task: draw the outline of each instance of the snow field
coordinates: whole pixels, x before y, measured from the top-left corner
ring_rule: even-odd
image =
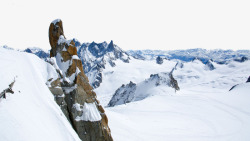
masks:
[[[24,53],[15,51],[11,51],[1,48],[0,47],[1,74],[0,72],[1,82],[1,89],[4,88],[13,81],[14,77],[16,77],[16,81],[13,87],[15,93],[12,95],[8,94],[6,99],[1,99],[0,106],[0,134],[1,140],[6,141],[12,141],[16,140],[21,141],[45,141],[53,141],[57,140],[64,141],[73,141],[80,140],[78,136],[73,129],[62,112],[60,108],[56,103],[53,96],[49,90],[45,83],[49,78],[58,76],[52,66],[40,59],[36,56],[32,54]]]
[[[162,141],[235,141],[248,141],[250,138],[250,101],[250,83],[245,83],[249,75],[250,69],[250,60],[243,63],[231,62],[226,65],[220,65],[213,63],[216,69],[211,71],[206,69],[204,64],[197,60],[193,62],[184,63],[184,68],[177,68],[173,73],[175,79],[177,80],[180,87],[180,91],[175,92],[165,87],[161,87],[148,86],[144,88],[144,93],[148,93],[148,97],[142,100],[112,107],[105,107],[114,140],[125,141],[149,141],[153,140]],[[103,82],[99,88],[95,89],[98,97],[103,105],[107,104],[117,88],[124,84],[128,84],[130,80],[135,83],[139,83],[148,78],[152,74],[163,72],[170,72],[177,62],[171,61],[164,61],[163,65],[159,65],[154,61],[131,60],[128,64],[116,61],[117,66],[113,68],[108,66],[103,72]],[[229,89],[236,84],[241,84],[233,90],[229,92]],[[143,88],[139,91],[143,94]]]

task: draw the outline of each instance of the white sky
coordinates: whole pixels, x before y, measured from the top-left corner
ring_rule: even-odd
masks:
[[[250,0],[150,0],[90,0],[70,0],[66,1],[62,0],[0,0],[0,45],[7,45],[14,48],[23,49],[29,47],[39,47],[45,49],[50,49],[48,37],[48,29],[51,21],[58,18],[62,19],[64,28],[64,32],[67,39],[77,38],[81,42],[100,42],[113,40],[113,42],[125,50],[132,49],[156,49],[169,50],[176,49],[199,48],[213,49],[217,48],[226,49],[250,49]]]

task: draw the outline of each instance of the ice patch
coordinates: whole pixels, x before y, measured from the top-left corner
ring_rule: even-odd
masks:
[[[84,103],[83,108],[80,107],[80,103],[79,105],[75,104],[74,105],[77,110],[83,111],[83,113],[81,117],[77,116],[75,120],[78,121],[80,121],[81,120],[94,122],[95,121],[99,121],[101,120],[101,116],[100,113],[97,108],[95,103]]]

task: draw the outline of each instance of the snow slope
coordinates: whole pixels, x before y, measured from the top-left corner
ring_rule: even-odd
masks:
[[[14,94],[7,94],[7,99],[0,99],[0,140],[7,141],[46,141],[73,141],[80,140],[78,136],[75,132],[57,104],[56,103],[53,96],[45,84],[49,78],[53,78],[57,77],[56,71],[54,70],[52,66],[40,59],[35,55],[22,52],[8,50],[0,47],[0,62],[1,66],[0,73],[1,82],[0,83],[0,92],[4,89],[15,79],[15,83],[13,87]]]
[[[169,141],[238,141],[236,140],[244,141],[248,141],[250,137],[249,133],[250,129],[250,106],[249,101],[250,97],[249,93],[250,89],[250,85],[245,89],[249,90],[237,95],[229,92],[216,92],[212,90],[183,90],[176,94],[168,95],[162,93],[148,98],[144,100],[131,103],[106,109],[107,115],[109,116],[110,126],[113,132],[113,136],[115,140],[126,141],[126,140],[135,141],[141,140],[144,141],[149,141],[153,140],[162,141],[168,140]]]
[[[250,140],[250,101],[250,83],[245,83],[250,73],[250,61],[246,61],[242,63],[231,61],[227,64],[219,64],[211,62],[215,68],[214,70],[207,69],[207,66],[199,60],[183,63],[183,67],[177,66],[173,73],[174,78],[177,80],[181,91],[173,92],[161,87],[154,87],[151,91],[151,96],[142,100],[112,107],[105,107],[114,140],[125,141],[150,141],[154,140],[161,141],[237,141],[246,141]],[[106,67],[103,71],[103,83],[95,90],[102,104],[105,106],[117,89],[123,84],[127,84],[131,81],[137,83],[142,81],[152,74],[163,72],[170,72],[177,63],[174,61],[164,60],[163,64],[159,65],[154,61],[147,61],[131,59],[129,63],[125,63],[116,61],[117,67]],[[229,92],[229,89],[236,84],[240,84],[233,90]],[[144,88],[148,92],[148,88]]]

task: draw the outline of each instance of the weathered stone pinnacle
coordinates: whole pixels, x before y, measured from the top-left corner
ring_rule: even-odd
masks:
[[[60,78],[51,83],[50,88],[51,92],[54,94],[56,102],[61,108],[64,113],[81,139],[85,141],[112,141],[111,131],[108,125],[108,119],[103,108],[99,103],[99,102],[96,98],[96,94],[93,90],[89,83],[88,79],[84,73],[81,60],[77,57],[77,50],[73,41],[74,40],[66,40],[63,30],[62,21],[59,19],[53,21],[50,25],[49,30],[49,39],[51,47],[50,56],[54,61],[55,66],[58,66],[57,71]]]

